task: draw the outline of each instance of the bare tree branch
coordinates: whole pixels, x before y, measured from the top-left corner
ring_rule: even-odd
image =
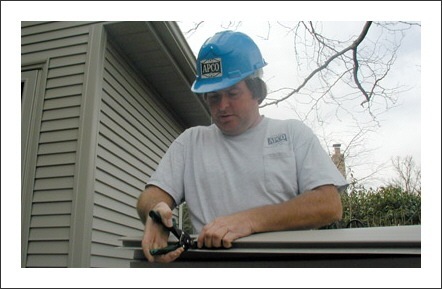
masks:
[[[280,99],[263,104],[261,107],[272,105],[276,105],[292,96],[293,94],[297,93],[307,84],[310,79],[320,71],[324,69],[333,61],[340,56],[346,53],[347,51],[352,50],[356,51],[357,46],[362,42],[366,35],[371,24],[371,22],[367,22],[358,38],[349,46],[340,51],[333,55],[329,58],[320,66],[312,71],[304,80],[300,85],[291,92],[284,97]],[[366,97],[367,101],[369,100],[369,97],[365,91],[360,84],[357,77],[357,69],[356,67],[355,77],[355,81],[357,81],[358,86],[363,93]],[[353,58],[355,61],[355,65],[357,68],[357,57],[354,56]],[[314,32],[313,30],[314,35],[318,35]]]
[[[392,159],[392,163],[395,170],[398,176],[398,177],[392,180],[392,184],[400,187],[404,189],[404,191],[411,193],[421,193],[421,170],[415,163],[412,156],[407,156],[403,159],[398,156]]]
[[[332,142],[336,144],[337,134],[342,134],[340,142],[345,148],[346,166],[351,170],[373,162],[371,173],[358,178],[361,180],[373,178],[377,175],[382,175],[381,170],[385,169],[387,161],[380,165],[374,165],[373,155],[375,149],[369,148],[365,145],[370,134],[374,133],[381,125],[381,116],[396,105],[399,95],[408,89],[404,84],[390,87],[392,68],[397,58],[397,54],[406,31],[414,27],[420,27],[420,23],[406,22],[363,22],[358,32],[356,22],[342,31],[335,31],[322,22],[301,22],[276,22],[283,32],[269,22],[264,23],[259,33],[254,35],[261,41],[275,40],[273,33],[285,33],[280,40],[292,36],[294,59],[284,64],[297,70],[293,77],[295,85],[285,83],[281,85],[278,76],[278,84],[272,87],[277,77],[273,75],[266,76],[265,80],[269,87],[268,95],[260,107],[264,108],[283,103],[291,109],[297,117],[318,131],[322,130],[324,143]],[[224,29],[236,30],[244,23],[232,21],[219,25]],[[184,29],[189,33],[194,33],[203,22],[194,23],[192,29]],[[335,120],[341,122],[337,128]]]
[[[183,31],[184,35],[187,37],[189,37],[189,34],[196,32],[200,26],[200,25],[204,23],[204,21],[199,21],[201,22],[195,23],[193,24],[195,25],[186,31]]]

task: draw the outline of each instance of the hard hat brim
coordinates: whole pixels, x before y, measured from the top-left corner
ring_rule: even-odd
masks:
[[[219,82],[213,82],[213,79],[209,79],[206,81],[202,79],[199,79],[195,80],[191,88],[191,90],[195,93],[205,93],[212,92],[228,88],[238,83],[242,80],[246,78],[250,75],[254,73],[252,72],[245,75],[242,75],[242,77],[229,79],[222,79],[221,78]]]

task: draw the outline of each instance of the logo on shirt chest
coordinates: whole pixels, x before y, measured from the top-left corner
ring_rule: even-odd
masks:
[[[288,142],[287,136],[286,133],[283,133],[273,136],[267,138],[267,141],[268,145],[275,145],[282,144]]]

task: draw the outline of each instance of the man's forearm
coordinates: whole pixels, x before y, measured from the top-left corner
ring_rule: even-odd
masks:
[[[317,228],[334,222],[342,219],[342,205],[339,194],[333,186],[324,186],[314,190],[306,192],[295,198],[281,204],[264,206],[243,212],[248,215],[254,233],[260,232],[275,231],[294,229],[308,229]]]
[[[148,186],[141,194],[138,199],[137,206],[137,212],[139,216],[144,225],[147,220],[148,212],[160,202],[165,202],[173,210],[175,203],[172,197],[167,193],[161,189],[157,187],[153,186]]]

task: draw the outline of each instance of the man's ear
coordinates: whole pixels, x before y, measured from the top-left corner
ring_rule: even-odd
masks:
[[[253,97],[257,99],[258,100],[258,104],[261,104],[264,99],[266,98],[267,94],[267,87],[265,82],[260,78],[249,78],[245,80],[246,84],[252,93]]]

